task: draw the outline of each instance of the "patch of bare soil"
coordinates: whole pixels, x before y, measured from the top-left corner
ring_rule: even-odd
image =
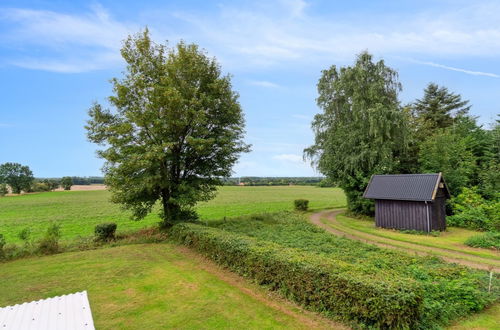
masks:
[[[275,293],[267,290],[253,283],[249,280],[242,277],[223,268],[207,258],[185,247],[179,245],[176,249],[190,260],[196,260],[199,267],[208,272],[232,286],[238,289],[245,294],[255,299],[271,308],[294,318],[298,324],[298,328],[311,329],[351,329],[347,326],[342,324],[328,319],[314,312],[308,311],[296,304],[287,300]]]
[[[71,187],[71,191],[90,191],[101,190],[105,190],[108,188],[103,184],[93,184],[91,185],[74,185]],[[59,188],[54,191],[63,191],[63,189],[61,188]]]
[[[336,216],[345,210],[334,210],[332,211],[326,211],[315,213],[310,216],[310,221],[316,225],[335,235],[355,240],[385,248],[393,249],[402,251],[406,253],[410,252],[419,255],[439,255],[440,258],[448,262],[459,264],[473,268],[485,270],[492,270],[496,272],[500,271],[500,267],[492,267],[491,265],[460,259],[460,256],[468,256],[467,254],[458,252],[451,251],[433,247],[429,247],[405,242],[397,242],[405,246],[405,247],[396,246],[379,242],[380,238],[377,236],[362,232],[359,232],[360,236],[342,231],[331,227],[327,224],[323,223],[320,219],[326,219],[331,224],[341,225],[336,221]],[[455,254],[457,258],[450,257],[441,255],[444,254]],[[382,238],[386,241],[392,241],[388,238]],[[351,231],[357,232],[357,231],[351,228]]]

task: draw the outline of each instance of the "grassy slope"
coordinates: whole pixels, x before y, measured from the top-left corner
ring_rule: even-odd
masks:
[[[110,194],[106,191],[71,191],[67,192],[53,192],[10,197],[0,198],[0,232],[6,236],[7,242],[19,242],[17,235],[24,227],[31,227],[34,237],[40,237],[52,220],[61,223],[63,239],[71,239],[79,236],[87,236],[92,235],[94,226],[99,223],[111,221],[117,222],[119,231],[143,228],[151,225],[159,221],[157,214],[151,214],[145,219],[138,222],[130,220],[127,212],[120,210],[119,206],[109,203]],[[318,209],[322,208],[341,207],[345,205],[345,198],[343,193],[340,189],[330,188],[320,188],[308,186],[278,186],[274,187],[221,187],[217,196],[214,200],[199,205],[198,210],[202,220],[219,219],[225,216],[230,217],[248,214],[279,211],[292,209],[293,200],[299,198],[305,198],[310,200],[310,207]]]
[[[199,261],[177,247],[170,244],[151,244],[147,245],[133,245],[20,260],[0,265],[0,288],[9,288],[0,294],[0,306],[9,305],[84,290],[88,291],[95,324],[97,329],[224,328],[252,328],[256,329],[269,328],[305,328],[331,325],[313,315],[301,315],[301,311],[293,305],[282,304],[278,308],[258,297],[259,289],[246,282],[235,286],[225,281],[201,266]],[[257,295],[247,293],[257,291]]]
[[[434,247],[448,250],[452,252],[458,252],[470,255],[493,260],[500,261],[500,254],[493,250],[473,248],[464,245],[465,240],[471,236],[477,235],[478,232],[466,229],[450,227],[447,231],[442,233],[438,236],[421,235],[404,233],[392,230],[376,228],[373,221],[361,220],[340,215],[336,217],[339,225],[338,230],[349,229],[401,242],[406,242],[416,244],[423,246]],[[384,240],[384,243],[388,242]]]

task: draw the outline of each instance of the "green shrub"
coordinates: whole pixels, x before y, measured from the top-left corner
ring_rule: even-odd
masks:
[[[458,227],[467,228],[475,230],[485,230],[489,229],[490,225],[490,220],[483,207],[478,207],[476,208],[470,208],[451,216],[448,216],[446,221],[449,226],[453,226]]]
[[[477,186],[472,188],[463,188],[461,193],[456,197],[452,199],[451,203],[454,215],[447,217],[447,221],[450,226],[454,226],[468,228],[476,230],[493,231],[500,231],[500,201],[491,201],[485,200],[478,192]]]
[[[0,184],[0,197],[6,196],[5,195],[9,192],[6,184]]]
[[[464,316],[471,312],[480,310],[494,299],[499,297],[498,284],[493,285],[496,293],[488,294],[488,277],[486,273],[447,263],[433,257],[426,257],[410,256],[404,253],[381,248],[329,234],[307,221],[304,216],[291,212],[283,212],[268,215],[265,222],[249,216],[214,222],[209,225],[237,234],[249,236],[259,241],[270,242],[277,244],[283,248],[290,248],[326,258],[331,261],[351,265],[356,273],[366,276],[369,281],[378,281],[378,276],[383,275],[383,281],[389,281],[393,278],[399,279],[405,278],[407,282],[417,283],[423,290],[423,297],[421,317],[419,321],[421,328],[435,328],[436,324],[441,325],[460,316]]]
[[[44,236],[39,240],[38,245],[38,251],[43,254],[53,254],[59,252],[60,227],[59,225],[54,223],[49,226]]]
[[[31,229],[27,227],[26,227],[19,232],[18,237],[22,240],[26,242],[29,241],[31,234]]]
[[[296,199],[295,201],[294,199],[294,204],[295,210],[300,211],[307,211],[308,209],[308,207],[309,201],[305,199]]]
[[[357,270],[357,266],[295,249],[241,235],[199,225],[186,223],[175,225],[171,230],[171,236],[178,241],[197,250],[219,263],[242,275],[250,277],[273,290],[278,290],[291,299],[314,310],[337,316],[371,326],[397,328],[413,327],[421,316],[422,290],[416,282],[401,277],[388,277],[382,272],[369,277]]]
[[[117,224],[115,223],[104,223],[96,225],[95,230],[95,236],[96,240],[103,241],[107,241],[115,238],[115,233],[117,228]]]
[[[470,237],[466,240],[465,244],[472,247],[485,248],[489,248],[500,249],[500,232],[487,232],[481,234]]]

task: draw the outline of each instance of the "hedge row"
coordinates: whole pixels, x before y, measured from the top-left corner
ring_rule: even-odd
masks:
[[[258,283],[283,293],[289,298],[311,309],[344,319],[379,328],[414,328],[421,317],[422,309],[423,293],[419,284],[407,278],[390,278],[374,275],[368,276],[357,271],[355,265],[302,251],[297,249],[284,247],[275,243],[257,240],[250,237],[194,224],[178,224],[171,229],[172,237],[183,244],[194,248],[218,263],[242,275],[255,279]]]

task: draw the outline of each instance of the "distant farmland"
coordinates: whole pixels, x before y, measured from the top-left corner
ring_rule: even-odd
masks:
[[[121,210],[119,206],[109,202],[110,192],[103,190],[98,191],[61,191],[0,198],[0,233],[4,234],[8,243],[21,242],[17,235],[23,228],[30,228],[33,238],[40,237],[51,222],[58,222],[61,226],[63,240],[73,239],[79,236],[91,236],[96,224],[112,221],[118,223],[118,231],[138,229],[151,226],[160,220],[156,214],[151,214],[145,219],[141,221],[130,220],[128,212]],[[321,188],[309,186],[267,186],[245,187],[224,186],[220,188],[218,195],[214,200],[198,205],[198,211],[202,220],[217,219],[257,213],[271,212],[293,209],[293,199],[304,198],[310,200],[310,208],[317,209],[343,207],[346,203],[344,193],[339,188]]]

